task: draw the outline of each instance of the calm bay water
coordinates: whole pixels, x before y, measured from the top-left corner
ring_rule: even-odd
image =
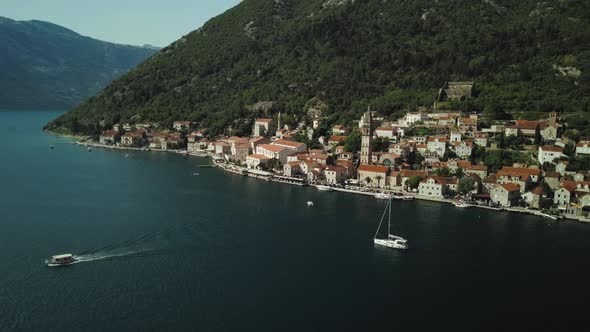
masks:
[[[207,160],[162,153],[132,152],[127,159],[124,152],[101,150],[89,152],[67,140],[42,133],[41,126],[60,113],[56,112],[0,112],[0,330],[82,331],[133,330],[264,331],[377,330],[421,330],[546,329],[567,330],[588,321],[587,308],[590,297],[590,225],[567,222],[551,225],[536,217],[479,210],[459,210],[447,205],[427,202],[393,202],[396,227],[410,240],[411,250],[404,252],[376,249],[371,242],[385,203],[371,198],[276,184],[226,174],[216,169],[197,169]],[[42,262],[47,255],[66,252],[83,253],[86,261],[66,268],[46,268]],[[313,208],[306,207],[307,200],[316,202]]]

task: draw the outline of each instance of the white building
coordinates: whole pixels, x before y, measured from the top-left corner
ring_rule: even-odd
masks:
[[[436,154],[439,156],[443,156],[445,152],[447,139],[446,137],[429,137],[427,141],[427,149],[428,151]]]
[[[542,165],[547,162],[548,163],[553,163],[554,159],[559,159],[559,158],[564,156],[563,151],[565,150],[561,147],[553,146],[540,146],[538,152],[538,160],[541,165]]]
[[[379,137],[391,139],[397,136],[397,129],[393,127],[378,127],[375,131],[374,133],[376,137]]]
[[[453,131],[452,130],[450,137],[450,142],[461,142],[462,136],[461,132]]]
[[[266,156],[257,154],[255,154],[247,156],[246,160],[246,164],[248,168],[252,169],[256,169],[260,164],[267,163],[267,162],[272,159]]]
[[[586,141],[582,141],[576,145],[576,149],[575,151],[576,155],[585,156],[590,156],[590,142]]]
[[[273,120],[269,118],[260,118],[255,120],[254,128],[253,132],[253,136],[265,136],[270,132]]]
[[[444,198],[448,191],[448,187],[445,180],[442,178],[432,176],[422,180],[419,184],[418,191],[419,195],[428,197],[437,198]]]

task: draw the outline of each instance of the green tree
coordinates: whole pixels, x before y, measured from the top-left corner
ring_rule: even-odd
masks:
[[[471,191],[472,191],[476,188],[476,184],[474,179],[468,176],[467,176],[460,178],[458,185],[458,192],[464,195]]]
[[[454,173],[458,178],[462,178],[464,174],[464,171],[462,167],[458,167],[455,171]]]
[[[449,177],[451,174],[451,172],[449,168],[447,167],[440,167],[442,168],[437,168],[434,172],[435,175],[443,177]]]
[[[406,184],[409,188],[414,189],[418,188],[419,185],[421,180],[422,180],[422,177],[418,176],[411,176],[406,182]]]
[[[358,152],[361,148],[361,135],[359,131],[357,130],[353,130],[347,137],[346,144],[345,142],[344,149],[345,151],[354,153]]]
[[[380,181],[383,180],[383,176],[379,175],[378,174],[375,178],[377,181],[377,187],[380,188]]]

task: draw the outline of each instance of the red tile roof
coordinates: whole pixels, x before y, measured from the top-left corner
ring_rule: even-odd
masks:
[[[358,171],[362,171],[380,173],[388,173],[386,172],[390,169],[389,168],[385,166],[371,165],[363,164],[359,166]]]
[[[563,152],[564,149],[562,147],[552,146],[543,146],[539,148],[543,151],[556,152],[564,153]]]
[[[251,158],[262,160],[268,160],[273,159],[264,155],[258,154],[253,154],[246,157]]]
[[[269,123],[273,121],[273,119],[267,118],[260,118],[255,120],[257,121],[255,122],[258,122]]]
[[[287,148],[285,147],[276,145],[267,144],[263,144],[258,146],[258,147],[275,153],[277,153]]]
[[[520,191],[520,185],[512,183],[506,183],[501,185],[501,187],[502,187],[509,192],[516,191]]]
[[[286,147],[296,148],[300,147],[304,145],[304,143],[286,140],[280,139],[276,140],[271,144],[275,145],[288,146]]]

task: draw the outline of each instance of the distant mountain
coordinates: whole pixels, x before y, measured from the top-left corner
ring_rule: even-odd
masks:
[[[475,80],[476,98],[446,105],[450,109],[483,113],[489,118],[544,118],[549,111],[567,112],[590,118],[590,1],[584,0],[436,0],[243,0],[235,7],[212,19],[201,28],[183,37],[107,87],[104,91],[50,124],[48,128],[97,133],[101,124],[138,119],[169,124],[176,119],[196,121],[213,133],[224,132],[230,124],[234,129],[241,119],[274,116],[280,109],[284,123],[295,123],[305,118],[311,105],[321,105],[328,123],[351,124],[368,106],[391,119],[419,106],[431,106],[445,81]],[[273,107],[266,110],[251,106],[263,101],[272,102]]]
[[[115,79],[124,74],[157,51],[154,47],[139,47],[109,43],[82,36],[68,29],[51,23],[40,21],[16,21],[6,18],[0,17],[0,109],[65,109],[73,107],[85,99],[95,94]]]

